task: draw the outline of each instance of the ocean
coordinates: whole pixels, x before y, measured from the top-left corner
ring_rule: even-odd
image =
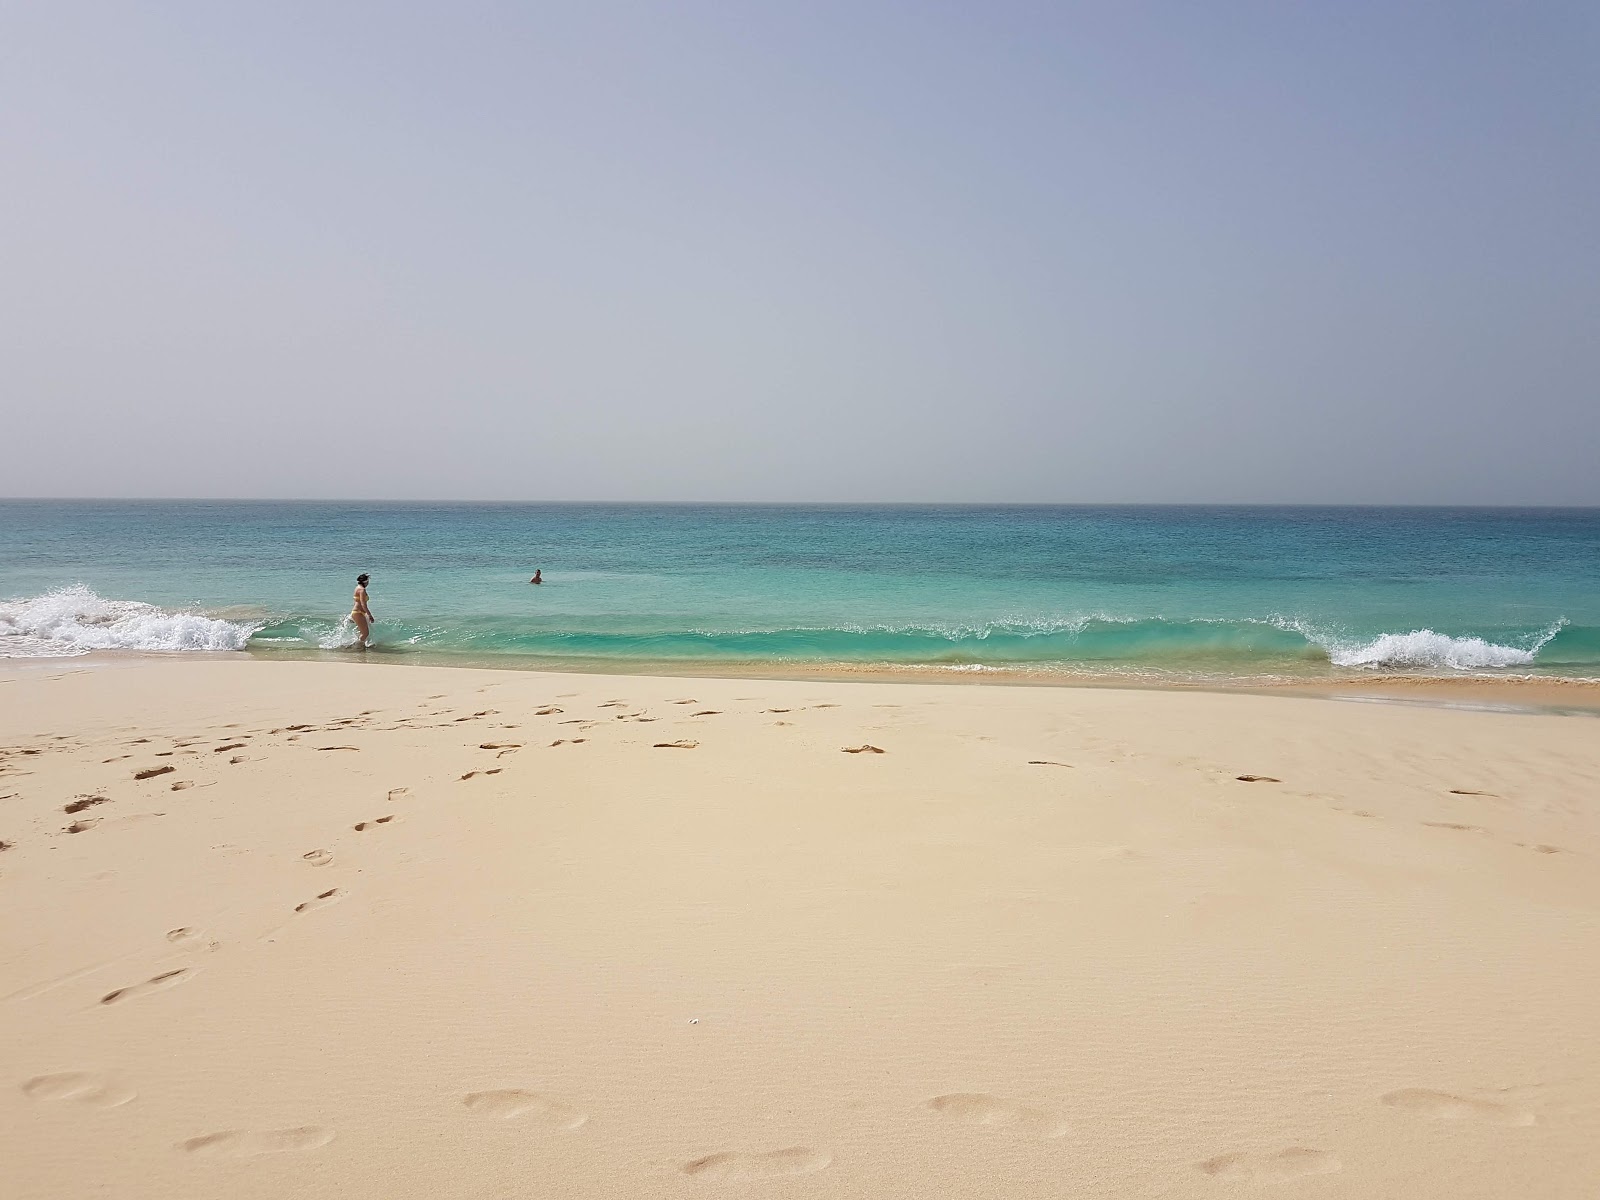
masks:
[[[1233,507],[791,506],[246,502],[0,501],[0,657],[57,657],[95,652],[230,652],[266,658],[357,655],[347,614],[355,575],[370,571],[375,660],[625,671],[901,671],[1057,679],[1246,683],[1366,677],[1379,673],[1600,678],[1600,509]]]

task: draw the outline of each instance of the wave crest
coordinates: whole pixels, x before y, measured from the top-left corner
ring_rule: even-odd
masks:
[[[38,596],[0,602],[0,657],[59,657],[80,655],[98,650],[175,651],[241,651],[260,623],[224,620],[195,613],[169,611],[143,602],[105,599],[88,588],[75,586],[56,589]]]
[[[1404,633],[1385,633],[1365,643],[1327,646],[1330,661],[1337,666],[1379,668],[1446,668],[1461,670],[1509,667],[1533,663],[1542,647],[1555,637],[1566,622],[1557,622],[1525,647],[1494,643],[1479,637],[1454,637],[1425,628]]]

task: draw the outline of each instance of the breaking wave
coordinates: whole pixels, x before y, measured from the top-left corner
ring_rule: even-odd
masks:
[[[1500,644],[1478,637],[1454,637],[1425,628],[1404,633],[1385,633],[1367,642],[1355,644],[1336,644],[1328,647],[1330,661],[1337,666],[1373,668],[1446,668],[1457,671],[1491,669],[1534,664],[1540,650],[1558,634],[1566,623],[1560,621],[1523,646]]]
[[[170,611],[142,602],[104,599],[84,586],[58,588],[42,595],[0,602],[0,657],[58,657],[79,655],[100,650],[155,651],[242,651],[260,623],[225,620],[189,612]]]
[[[1445,674],[1518,670],[1592,677],[1600,666],[1600,628],[1559,621],[1545,626],[1491,627],[1448,633],[1420,627],[1406,631],[1355,631],[1279,615],[1253,619],[1126,617],[1098,613],[950,623],[799,625],[695,621],[640,614],[533,619],[479,616],[382,621],[374,629],[374,651],[426,659],[548,666],[624,666],[643,663],[770,664],[926,667],[974,672],[1017,669],[1159,676],[1257,677],[1346,671]],[[212,615],[102,597],[77,585],[0,603],[0,657],[56,657],[98,651],[240,651],[313,656],[354,647],[355,631],[349,620],[314,614],[259,616],[248,610]]]

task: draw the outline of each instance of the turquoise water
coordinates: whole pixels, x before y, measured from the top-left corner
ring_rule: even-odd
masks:
[[[624,669],[669,665],[732,668],[887,667],[1151,678],[1240,680],[1364,675],[1380,671],[1600,677],[1600,510],[1144,507],[805,507],[0,501],[0,655],[23,657],[90,652],[228,650],[261,656],[352,654],[347,620],[354,575],[370,571],[375,654],[398,660]],[[527,584],[535,566],[544,569],[545,586]]]

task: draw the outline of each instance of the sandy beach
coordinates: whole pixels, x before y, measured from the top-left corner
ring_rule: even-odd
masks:
[[[0,1143],[8,1196],[227,1197],[1218,1197],[1589,1198],[1600,1180],[1600,726],[1591,718],[1281,696],[1027,687],[591,676],[302,662],[61,660],[0,667]]]

